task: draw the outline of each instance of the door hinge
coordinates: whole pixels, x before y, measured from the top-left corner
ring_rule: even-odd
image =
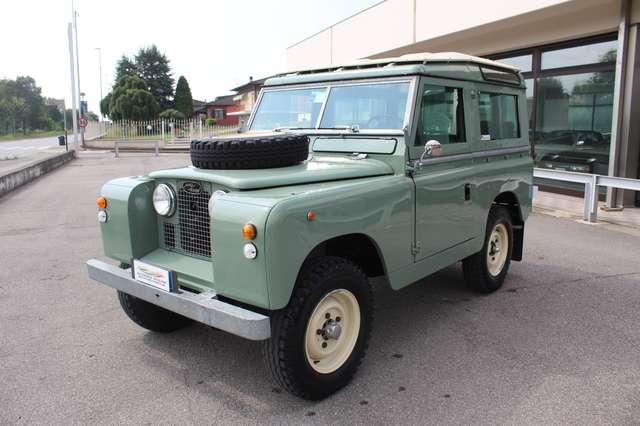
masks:
[[[412,245],[411,251],[414,256],[419,254],[421,250],[421,242],[417,241]]]

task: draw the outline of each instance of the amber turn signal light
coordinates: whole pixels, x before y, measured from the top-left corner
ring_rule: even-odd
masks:
[[[314,211],[309,211],[307,214],[307,219],[308,221],[312,221],[316,220],[317,215],[316,214]]]
[[[255,239],[257,235],[257,231],[255,226],[250,223],[248,223],[243,226],[242,231],[243,238],[246,240],[251,240]]]
[[[103,197],[99,197],[97,200],[97,204],[98,208],[103,209],[105,209],[107,206],[107,202],[106,198]]]

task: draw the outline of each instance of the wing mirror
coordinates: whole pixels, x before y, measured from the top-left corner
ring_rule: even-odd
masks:
[[[441,156],[442,154],[442,147],[441,143],[434,139],[428,141],[425,145],[424,151],[420,159],[421,161],[427,158]]]

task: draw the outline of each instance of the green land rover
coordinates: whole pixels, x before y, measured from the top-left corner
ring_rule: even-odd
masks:
[[[253,340],[261,340],[265,362],[280,385],[297,396],[319,400],[347,384],[361,363],[372,331],[374,303],[370,278],[397,290],[461,260],[464,278],[477,292],[488,293],[500,289],[512,260],[522,260],[524,224],[531,209],[532,163],[529,147],[525,87],[520,73],[510,66],[462,54],[440,53],[361,61],[350,65],[287,73],[267,80],[248,122],[247,131],[232,138],[193,140],[190,147],[192,166],[113,180],[103,186],[98,202],[98,214],[106,256],[116,261],[109,263],[94,259],[87,261],[89,278],[116,289],[122,309],[138,325],[155,332],[171,332],[196,321]]]

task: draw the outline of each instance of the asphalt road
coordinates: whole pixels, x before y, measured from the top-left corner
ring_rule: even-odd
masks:
[[[58,148],[58,142],[57,137],[45,137],[43,138],[36,138],[16,140],[14,141],[0,142],[0,155],[11,153],[21,153],[34,152],[47,149]],[[64,149],[64,147],[60,147],[59,149]]]
[[[547,424],[572,423],[639,424],[640,418],[640,239],[636,234],[534,214],[526,226],[525,262],[514,264],[503,289],[489,296],[479,296],[465,289],[458,267],[450,267],[400,292],[392,292],[376,281],[377,312],[371,346],[358,376],[349,387],[320,403],[296,400],[276,386],[262,364],[259,344],[199,325],[168,335],[153,334],[134,325],[121,311],[113,290],[87,281],[84,260],[102,254],[94,201],[102,182],[112,177],[143,173],[156,168],[186,164],[186,156],[125,155],[117,161],[110,155],[85,156],[0,199],[0,424],[129,424],[152,423],[179,424],[225,423],[458,424]]]
[[[40,160],[64,151],[65,147],[58,146],[58,142],[56,137],[47,137],[43,138],[38,138],[24,139],[4,142],[0,141],[0,175],[10,172],[34,161]]]

